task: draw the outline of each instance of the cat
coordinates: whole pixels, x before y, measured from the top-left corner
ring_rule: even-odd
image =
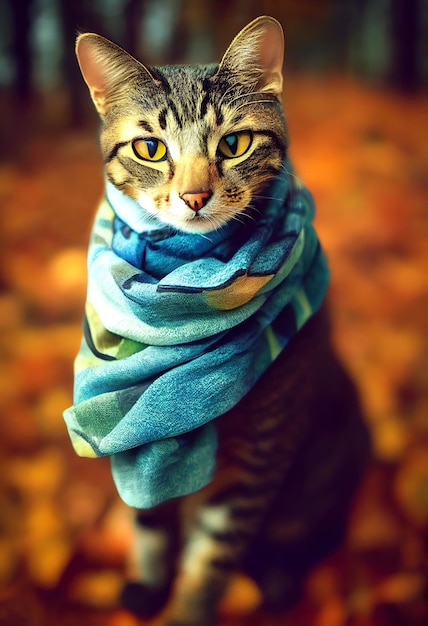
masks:
[[[166,626],[208,626],[216,624],[218,605],[234,573],[244,571],[257,582],[269,610],[284,610],[297,599],[301,583],[311,564],[332,549],[341,539],[352,496],[368,457],[369,441],[356,390],[331,348],[328,310],[324,304],[301,322],[283,350],[279,348],[242,397],[214,420],[218,444],[215,475],[206,485],[184,497],[169,497],[154,506],[136,510],[136,543],[132,558],[138,571],[121,593],[124,607],[147,619],[162,611]],[[274,183],[281,175],[288,185],[281,211],[287,212],[287,201],[302,189],[288,159],[288,133],[282,105],[283,30],[274,18],[262,16],[249,23],[232,41],[219,65],[145,67],[118,46],[97,34],[85,33],[78,36],[76,51],[80,67],[101,120],[100,146],[111,198],[119,198],[115,219],[121,225],[114,237],[123,235],[123,250],[132,239],[145,248],[139,257],[147,279],[150,249],[155,254],[162,232],[170,240],[206,242],[217,236],[223,237],[221,262],[228,263],[226,235],[237,250],[241,242],[256,241],[278,191]],[[235,293],[234,287],[245,283],[245,288],[264,294],[271,277],[255,271],[222,288],[221,321],[248,302],[250,296]],[[87,335],[90,348],[108,363],[114,359],[108,351],[120,332],[112,327],[95,347],[95,323]],[[181,264],[174,261],[170,269],[153,270],[148,283],[162,279]],[[189,398],[207,392],[203,379],[195,392],[188,388]],[[233,390],[241,377],[239,366],[227,390]],[[188,287],[183,297],[184,302],[199,290]],[[125,268],[138,267],[131,252]],[[95,317],[86,310],[90,324]],[[208,296],[215,302],[215,289]]]

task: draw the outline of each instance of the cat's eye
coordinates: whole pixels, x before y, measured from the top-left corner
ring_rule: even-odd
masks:
[[[157,139],[153,138],[147,139],[137,139],[131,144],[135,155],[140,159],[141,159],[153,162],[157,162],[165,160],[167,155],[167,149],[164,143]]]
[[[235,158],[243,155],[249,148],[252,142],[252,135],[250,131],[240,131],[238,132],[229,134],[224,136],[221,140],[218,147],[219,152],[226,158]]]

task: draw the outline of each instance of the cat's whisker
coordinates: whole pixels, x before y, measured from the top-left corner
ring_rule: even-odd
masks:
[[[246,220],[250,221],[254,223],[257,223],[257,218],[252,214],[254,213],[259,214],[260,216],[261,212],[256,206],[249,204],[246,208],[240,215]]]
[[[247,221],[249,221],[253,223],[256,223],[256,219],[250,214],[249,213],[245,213],[244,215],[243,213],[243,217],[245,217]],[[245,224],[245,220],[241,220],[241,223],[244,224]]]
[[[262,213],[260,209],[257,205],[251,204],[250,203],[247,207],[246,211],[248,211],[245,214],[252,218],[250,219],[255,219],[248,210],[249,210],[254,213],[256,213],[260,215]]]
[[[199,233],[200,236],[205,239],[211,242],[212,244],[212,238],[210,238],[207,234],[203,233]]]
[[[228,103],[229,106],[238,100],[243,98],[247,98],[251,96],[263,95],[267,95],[263,92],[257,91],[245,91],[247,92],[240,93],[233,97]],[[222,95],[222,96],[219,101],[219,105],[222,105],[226,97],[230,92],[235,91],[234,85],[231,85]]]
[[[218,103],[218,105],[220,108],[223,104],[224,100],[228,94],[232,91],[234,91],[234,85],[232,85],[228,87],[222,95]],[[237,98],[234,98],[230,101],[232,102]]]
[[[212,226],[208,232],[198,232],[198,234],[207,240],[212,242],[212,238],[211,238],[209,233],[217,230],[225,224],[223,222],[216,218],[216,216],[211,213],[206,213],[201,216],[206,224],[207,222]],[[191,225],[192,223],[192,219],[189,223]]]
[[[263,102],[267,102],[278,103],[277,97],[272,96],[268,98],[266,93],[264,92],[251,91],[236,95],[235,97],[231,99],[228,105],[232,105],[238,100],[244,98],[248,98],[252,96],[257,96],[259,95],[263,97]],[[233,88],[229,88],[223,95],[220,101],[221,104],[227,94]],[[250,103],[259,102],[256,100],[249,100],[247,104],[252,104]]]
[[[273,196],[262,195],[256,194],[258,195],[253,195],[253,198],[259,200],[266,200],[279,201],[279,199],[278,198]]]
[[[252,100],[245,102],[237,107],[235,110],[238,111],[242,108],[250,105],[264,103],[272,104],[276,104],[278,103],[274,101],[269,99],[262,99],[258,100]]]
[[[285,164],[282,164],[281,167],[282,171],[283,171],[290,177],[294,178],[296,182],[300,185],[304,184],[303,183],[300,177],[298,176],[293,172],[288,169],[287,168]]]
[[[243,225],[245,224],[245,219],[246,215],[245,211],[241,211],[243,212],[233,215],[231,219],[238,222]]]

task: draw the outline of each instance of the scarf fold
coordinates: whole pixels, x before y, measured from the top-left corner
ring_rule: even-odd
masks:
[[[206,235],[179,233],[167,227],[145,220],[138,205],[108,183],[95,220],[88,255],[88,287],[82,344],[75,362],[74,406],[65,411],[64,416],[74,448],[79,455],[92,457],[111,456],[112,472],[120,497],[131,506],[147,509],[170,498],[194,492],[207,484],[215,472],[216,438],[215,419],[237,404],[301,327],[321,305],[328,285],[328,269],[312,224],[314,213],[312,197],[306,188],[291,183],[284,169],[267,191],[270,200],[244,222],[232,221],[222,229]]]

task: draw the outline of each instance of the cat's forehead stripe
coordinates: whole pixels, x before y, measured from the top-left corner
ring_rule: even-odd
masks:
[[[184,127],[188,121],[205,118],[210,109],[214,109],[215,114],[214,119],[217,126],[223,123],[223,113],[217,103],[219,93],[211,79],[216,67],[167,66],[163,68],[155,68],[154,76],[162,86],[166,99],[167,109],[160,111],[158,120],[161,128],[165,130],[168,111],[172,113],[180,130]]]
[[[215,109],[216,117],[216,123],[219,127],[224,121],[224,116],[221,110],[219,109]]]
[[[208,107],[208,103],[210,102],[210,96],[208,92],[206,92],[201,102],[200,109],[200,118],[202,119],[205,115],[207,111]]]
[[[162,130],[165,130],[167,125],[166,121],[168,110],[165,108],[161,110],[158,117],[158,121],[159,125]]]
[[[215,103],[210,92],[207,92],[202,99],[200,106],[199,116],[201,120],[205,118],[209,110],[209,104],[211,109],[214,111],[215,117],[214,116],[216,126],[220,126],[224,121],[224,116],[222,111],[219,105]]]
[[[150,133],[153,133],[154,131],[152,126],[145,120],[140,120],[138,123],[139,126],[145,130]]]
[[[168,99],[168,106],[176,121],[179,128],[182,129],[183,127],[183,121],[177,108],[174,102],[170,99]]]

